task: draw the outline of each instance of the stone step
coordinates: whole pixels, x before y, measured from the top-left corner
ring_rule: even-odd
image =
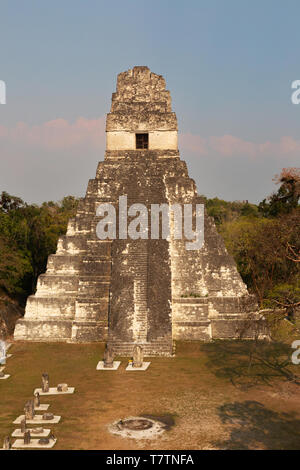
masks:
[[[174,354],[174,350],[172,345],[168,345],[170,346],[162,348],[157,348],[153,346],[144,349],[144,356],[147,357],[154,357],[159,356],[168,357],[173,355]],[[115,352],[116,356],[127,357],[132,357],[133,348],[132,346],[129,348],[124,347],[119,349],[115,349]]]
[[[70,275],[62,274],[51,274],[43,274],[39,276],[37,284],[37,291],[38,295],[46,295],[53,296],[54,293],[59,295],[68,294],[76,294],[78,289],[79,276],[75,274]]]
[[[138,344],[142,346],[145,356],[170,356],[174,351],[174,347],[173,343],[171,339],[167,339],[155,340],[147,342],[137,341],[135,343],[131,342],[123,342],[119,340],[115,340],[111,338],[108,343],[112,345],[116,355],[125,356],[131,356],[135,344]]]
[[[141,344],[145,351],[146,350],[155,348],[156,349],[163,349],[171,347],[169,343],[163,344],[150,344],[146,346],[145,347],[144,341],[137,341],[137,344]],[[123,345],[116,345],[113,343],[112,343],[115,350],[123,350],[124,348],[130,350],[132,350],[134,346],[133,344],[127,345],[129,346]]]

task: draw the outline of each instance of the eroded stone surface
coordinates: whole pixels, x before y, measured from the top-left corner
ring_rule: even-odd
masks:
[[[143,363],[143,348],[139,345],[135,345],[133,349],[133,358],[132,367],[134,368],[138,368],[142,367]]]
[[[37,408],[40,406],[40,397],[39,392],[36,392],[34,395],[34,407]]]
[[[31,434],[29,429],[25,431],[24,436],[24,445],[26,445],[30,444],[31,438]]]
[[[124,438],[141,439],[154,439],[160,436],[167,428],[167,427],[163,422],[148,418],[142,417],[127,417],[129,418],[118,420],[111,424],[108,428],[110,433],[118,435]]]
[[[12,446],[12,444],[10,436],[8,436],[4,438],[3,445],[3,449],[6,450],[10,450]]]
[[[39,276],[36,294],[29,297],[24,318],[18,321],[15,331],[15,339],[43,341],[108,341],[116,355],[132,355],[133,344],[143,344],[144,356],[171,355],[173,351],[172,339],[204,340],[236,336],[238,325],[255,306],[238,272],[233,259],[228,253],[211,217],[205,216],[205,244],[200,250],[186,251],[186,240],[140,239],[99,240],[96,235],[96,227],[99,219],[96,215],[96,207],[103,202],[118,203],[119,196],[127,195],[128,206],[134,203],[143,203],[150,212],[151,204],[202,204],[194,181],[189,177],[186,163],[180,159],[177,142],[177,120],[171,106],[171,98],[163,77],[153,73],[146,67],[136,67],[118,75],[116,92],[112,96],[112,106],[106,122],[107,141],[105,159],[99,163],[95,178],[89,181],[85,197],[80,201],[75,218],[69,221],[67,233],[59,239],[56,253],[49,256],[46,273]],[[136,133],[148,133],[149,149],[136,149]],[[171,220],[171,235],[175,232]]]
[[[50,387],[48,392],[43,392],[41,388],[38,388],[34,390],[34,393],[39,392],[40,395],[56,395],[69,394],[73,394],[75,390],[75,388],[73,387],[68,387],[67,391],[59,391],[58,392],[57,387]],[[40,410],[44,410],[44,408],[42,404]],[[48,406],[49,408],[49,405]]]
[[[38,428],[30,428],[29,431],[30,429],[31,436],[38,437],[46,437],[50,434],[51,430],[50,429]],[[24,431],[21,430],[23,429],[18,428],[17,430],[16,428],[12,434],[12,437],[23,437],[24,435]]]
[[[12,446],[13,449],[24,449],[29,448],[27,449],[33,448],[31,449],[37,448],[35,449],[43,448],[47,449],[52,448],[55,444],[57,440],[55,439],[56,440],[49,439],[47,438],[48,443],[40,443],[41,439],[31,439],[30,443],[25,445],[22,439],[16,439]],[[41,441],[44,442],[46,441]]]
[[[26,420],[27,424],[32,425],[30,424],[37,425],[44,425],[48,423],[52,424],[56,424],[60,422],[61,416],[57,416],[55,415],[50,417],[50,419],[46,419],[43,415],[35,415],[33,419],[31,420]],[[16,418],[13,422],[13,424],[21,424],[22,420],[24,419],[24,415],[20,415],[20,416]]]
[[[35,414],[34,399],[30,400],[25,403],[24,410],[25,416],[25,420],[33,420],[35,415]]]
[[[24,420],[23,418],[20,424],[21,424],[21,431],[23,435],[25,433],[27,428],[26,427],[26,417],[24,417]]]
[[[113,361],[112,367],[105,367],[104,363],[103,361],[99,361],[96,367],[96,370],[107,370],[105,371],[113,370],[117,370],[119,367],[121,363],[121,361]]]
[[[46,393],[49,391],[49,375],[47,373],[43,373],[42,376],[42,390],[45,394]],[[35,394],[38,393],[40,392],[35,392]]]
[[[58,384],[57,387],[57,391],[60,392],[67,392],[68,390],[68,384],[64,383],[60,383],[62,384]]]
[[[114,359],[114,353],[112,345],[108,344],[106,344],[106,345],[103,358],[103,364],[104,368],[111,368],[113,367]]]

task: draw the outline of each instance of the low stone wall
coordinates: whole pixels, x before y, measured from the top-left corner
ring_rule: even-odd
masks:
[[[173,323],[173,339],[178,340],[200,340],[207,341],[211,339],[211,323],[208,319],[207,321],[189,322],[178,321]]]
[[[15,340],[43,341],[67,341],[71,339],[72,324],[72,320],[67,320],[63,321],[59,320],[48,320],[44,319],[40,320],[20,319],[17,323],[15,328],[14,337]]]

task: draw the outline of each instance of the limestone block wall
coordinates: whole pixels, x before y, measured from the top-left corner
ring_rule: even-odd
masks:
[[[24,318],[17,323],[15,331],[15,338],[39,341],[97,341],[106,339],[108,332],[108,312],[111,269],[111,242],[97,240],[95,228],[97,223],[95,207],[101,202],[101,189],[94,193],[95,184],[90,181],[85,199],[79,205],[75,219],[69,220],[67,234],[59,239],[56,253],[49,256],[46,273],[41,275],[38,280],[36,293],[28,298]]]
[[[127,131],[106,131],[106,149],[110,151],[111,150],[136,150],[136,133],[131,132]],[[149,150],[178,150],[178,135],[177,131],[170,131],[149,131]]]
[[[145,132],[149,134],[149,150],[178,150],[177,131],[177,119],[175,114],[171,109],[171,100],[169,91],[165,89],[165,80],[161,76],[151,73],[147,67],[134,67],[133,69],[118,75],[117,88],[116,92],[112,96],[112,101],[111,110],[107,117],[106,124],[107,150],[136,150],[136,141],[135,134],[141,132]]]
[[[186,239],[173,240],[174,225],[171,218],[171,240],[99,240],[96,235],[97,218],[96,209],[100,203],[109,202],[115,205],[118,217],[118,197],[127,194],[128,204],[143,203],[150,212],[151,204],[201,204],[195,183],[189,176],[185,162],[180,160],[177,139],[177,118],[171,107],[171,98],[163,77],[153,73],[146,67],[135,67],[118,75],[116,91],[112,96],[111,108],[106,121],[107,143],[105,157],[98,165],[95,179],[89,181],[85,197],[79,204],[75,218],[69,221],[67,234],[59,239],[56,253],[49,256],[46,272],[39,277],[35,295],[28,297],[25,315],[16,325],[15,338],[21,340],[48,341],[110,341],[118,354],[131,356],[133,344],[142,343],[146,355],[172,355],[172,339],[207,340],[216,337],[235,337],[236,327],[255,306],[238,272],[233,259],[228,253],[212,219],[205,214],[204,227],[205,242],[202,248],[192,251],[185,248]],[[149,133],[149,149],[136,150],[136,133]]]
[[[172,270],[172,316],[173,338],[178,339],[206,339],[214,337],[222,337],[234,336],[235,323],[232,321],[241,318],[255,306],[247,291],[246,287],[241,278],[232,257],[228,254],[221,236],[218,234],[212,218],[208,217],[205,212],[204,225],[204,246],[198,250],[187,250],[185,246],[185,240],[171,240],[170,251]],[[187,172],[180,173],[178,170],[177,177],[166,175],[167,194],[170,203],[193,204],[200,204],[202,200],[198,197],[194,181],[188,177]],[[225,321],[227,331],[223,333],[221,318]],[[177,162],[173,161],[172,166],[176,166]]]
[[[159,345],[160,353],[164,354],[172,352],[172,325],[170,300],[171,296],[171,276],[169,256],[169,242],[162,240],[117,240],[113,243],[111,295],[109,322],[109,340],[118,348],[123,348],[123,353],[127,351],[127,343],[140,341],[148,351],[153,353]],[[128,205],[137,202],[142,203],[149,209],[151,203],[166,202],[165,188],[161,163],[158,163],[158,157],[155,151],[126,151],[125,158],[120,165],[120,174],[117,168],[118,195],[126,194],[128,199]],[[109,152],[110,161],[116,161],[119,154]],[[106,163],[109,164],[108,155]]]

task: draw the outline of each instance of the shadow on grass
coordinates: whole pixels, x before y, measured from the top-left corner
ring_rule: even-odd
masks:
[[[222,422],[234,426],[230,433],[230,437],[226,440],[217,442],[216,444],[220,449],[241,450],[259,449],[276,450],[298,450],[300,439],[300,420],[295,418],[291,413],[279,413],[266,408],[263,404],[255,401],[245,401],[243,402],[236,402],[223,405],[219,408],[218,413]]]
[[[159,415],[153,415],[143,414],[142,417],[158,421],[162,423],[164,425],[165,429],[166,430],[170,430],[175,424],[174,415],[169,414]]]
[[[208,359],[206,364],[211,371],[218,377],[230,380],[232,384],[239,387],[246,388],[262,384],[271,386],[274,379],[281,379],[294,382],[295,384],[300,385],[299,377],[295,376],[292,370],[291,363],[291,357],[292,351],[289,346],[281,343],[270,343],[263,341],[258,342],[237,340],[233,341],[223,341],[217,340],[210,343],[207,343],[202,346],[202,350],[206,352]]]

